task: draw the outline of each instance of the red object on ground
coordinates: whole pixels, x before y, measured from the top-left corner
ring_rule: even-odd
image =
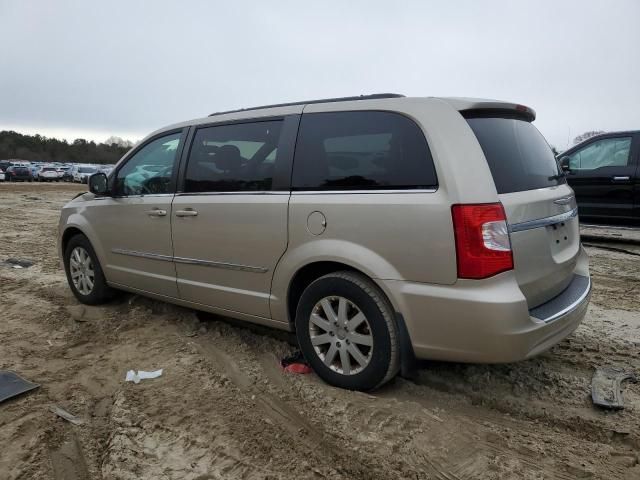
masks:
[[[285,358],[281,359],[280,364],[281,368],[286,372],[290,373],[303,374],[308,374],[313,371],[304,358],[304,357],[300,351],[296,351],[295,353]]]
[[[283,368],[286,372],[300,374],[308,374],[312,372],[312,369],[307,365],[303,363],[292,363]]]

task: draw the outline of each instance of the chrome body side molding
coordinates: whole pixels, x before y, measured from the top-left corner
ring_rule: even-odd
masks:
[[[172,261],[177,263],[199,265],[216,268],[220,268],[233,270],[246,271],[258,273],[265,273],[269,270],[263,267],[259,267],[237,264],[222,262],[218,262],[181,257],[175,257],[151,253],[115,248],[114,247],[111,251],[116,254],[124,255],[162,261]]]
[[[117,254],[131,256],[135,257],[144,258],[163,261],[174,261],[172,256],[157,254],[136,251],[116,248],[112,248],[111,252]]]
[[[233,270],[248,271],[258,273],[265,273],[269,270],[263,267],[259,267],[237,264],[222,262],[217,262],[190,258],[180,257],[174,257],[173,261],[177,263],[188,264],[200,265],[205,266],[216,268],[220,268]]]

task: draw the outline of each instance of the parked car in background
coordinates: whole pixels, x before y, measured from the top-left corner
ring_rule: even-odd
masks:
[[[5,181],[6,179],[6,169],[10,166],[10,162],[6,161],[0,161],[0,181]]]
[[[116,288],[295,332],[304,356],[323,380],[343,388],[369,390],[391,379],[413,357],[470,362],[511,362],[539,355],[572,333],[585,315],[591,292],[588,258],[581,245],[575,199],[547,142],[533,124],[536,112],[525,106],[491,100],[448,98],[410,98],[385,94],[307,102],[221,113],[155,131],[121,160],[109,179],[102,172],[91,176],[89,190],[63,207],[59,225],[59,250],[70,288],[80,303],[97,304],[106,301]]]
[[[103,166],[98,170],[108,176],[113,170],[114,167],[112,166]]]
[[[565,172],[567,181],[575,193],[581,219],[587,220],[613,222],[640,221],[640,131],[629,131],[625,132],[613,132],[594,136],[557,156],[562,168]]]
[[[17,166],[11,165],[13,166],[8,167],[5,173],[6,177],[6,181],[12,182],[19,181],[27,181],[32,182],[33,178],[31,171],[29,167],[24,165]]]
[[[89,177],[93,174],[97,172],[97,168],[90,166],[78,166],[74,173],[73,180],[74,182],[83,183],[87,183]]]
[[[41,182],[46,181],[50,182],[53,181],[60,181],[60,176],[58,171],[56,167],[48,166],[44,166],[40,171],[38,175],[37,180]]]
[[[68,182],[72,182],[73,180],[73,176],[72,171],[71,173],[72,167],[70,166],[64,166],[60,168],[60,179],[63,181]]]

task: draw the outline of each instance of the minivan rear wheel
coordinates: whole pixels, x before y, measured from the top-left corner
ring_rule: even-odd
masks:
[[[113,297],[114,290],[107,285],[102,269],[94,250],[89,241],[84,235],[78,234],[70,239],[65,249],[64,258],[64,265],[68,283],[75,297],[82,303],[90,305],[95,305],[104,303]]]
[[[369,390],[379,387],[395,376],[399,369],[399,351],[397,331],[391,307],[386,297],[374,283],[363,275],[349,271],[340,271],[323,276],[311,283],[303,292],[296,311],[296,331],[302,353],[314,370],[323,380],[332,385],[353,390]]]

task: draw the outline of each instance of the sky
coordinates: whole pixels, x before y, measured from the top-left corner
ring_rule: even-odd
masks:
[[[640,129],[640,0],[582,1],[557,0],[505,1],[494,0],[354,1],[164,1],[0,0],[0,129],[70,139],[81,137],[101,142],[113,134],[136,141],[158,127],[224,110],[290,101],[394,91],[409,96],[466,96],[514,101],[534,108],[538,116],[535,125],[559,151],[571,144],[574,137],[586,131]]]

